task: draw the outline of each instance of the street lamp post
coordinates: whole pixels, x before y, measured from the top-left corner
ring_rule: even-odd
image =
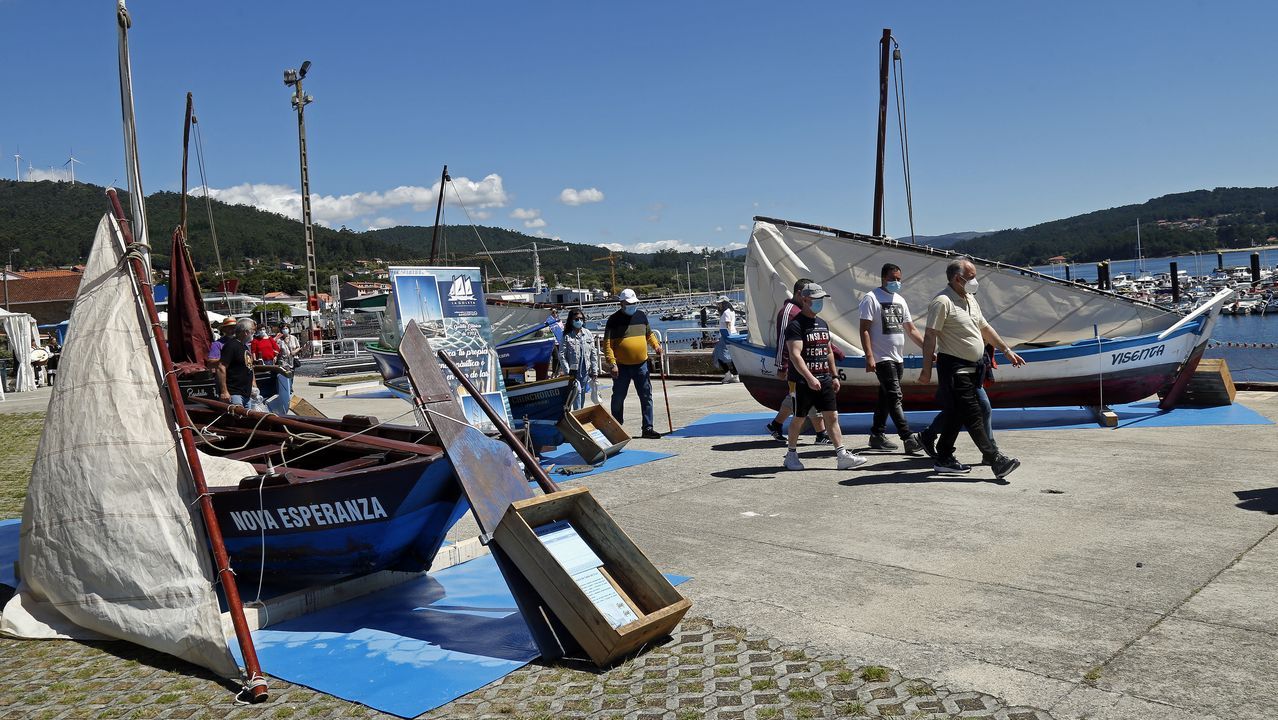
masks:
[[[6,260],[4,278],[4,304],[6,312],[10,310],[10,306],[9,289],[8,285],[9,277],[8,277],[12,267],[12,257],[14,253],[20,252],[19,248],[10,248]]]
[[[307,282],[308,334],[313,354],[319,337],[318,314],[318,285],[316,268],[314,235],[311,217],[311,209],[304,115],[304,107],[313,101],[312,97],[304,93],[302,84],[311,63],[307,60],[303,62],[299,70],[288,69],[284,71],[284,85],[295,88],[291,103],[297,114],[298,126],[302,210],[304,231]]]
[[[688,289],[689,299],[691,299],[692,293],[692,285],[690,265],[690,261],[686,263],[687,267]]]

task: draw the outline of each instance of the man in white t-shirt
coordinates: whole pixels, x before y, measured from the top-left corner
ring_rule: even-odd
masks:
[[[876,373],[879,384],[878,398],[873,417],[870,438],[870,449],[894,452],[900,447],[886,436],[886,421],[890,415],[908,454],[918,454],[923,450],[919,440],[912,435],[903,410],[901,382],[903,371],[903,351],[906,335],[921,348],[925,339],[912,322],[910,310],[904,298],[900,295],[902,272],[898,265],[888,263],[881,268],[881,286],[865,294],[860,303],[860,337],[866,360],[866,373]]]

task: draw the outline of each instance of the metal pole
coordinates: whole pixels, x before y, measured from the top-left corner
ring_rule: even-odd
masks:
[[[878,238],[883,236],[884,173],[888,92],[888,78],[890,57],[891,33],[890,28],[884,28],[880,44],[880,93],[878,113],[877,147],[875,185],[873,203],[873,235]]]
[[[314,353],[320,331],[318,325],[318,284],[316,267],[314,234],[311,215],[311,204],[309,186],[309,177],[304,116],[304,107],[314,99],[303,92],[303,80],[310,63],[305,61],[292,84],[287,79],[285,83],[294,85],[295,89],[292,103],[297,112],[299,145],[299,158],[301,185],[302,217],[304,232],[307,284],[308,336],[312,353]]]

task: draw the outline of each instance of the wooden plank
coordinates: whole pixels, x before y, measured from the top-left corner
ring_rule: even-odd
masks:
[[[1088,408],[1092,413],[1099,425],[1110,428],[1117,427],[1118,422],[1118,418],[1116,413],[1106,406],[1089,406]]]

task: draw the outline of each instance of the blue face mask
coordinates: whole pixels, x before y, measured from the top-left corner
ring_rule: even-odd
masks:
[[[814,314],[818,314],[822,311],[823,307],[823,299],[814,299],[811,303],[811,309]]]
[[[623,306],[623,311],[626,315],[631,316],[637,312],[638,308],[636,304],[631,304]]]
[[[888,292],[895,293],[899,293],[903,284],[899,281],[894,280],[886,283],[885,288]]]
[[[574,319],[572,322],[572,327],[575,329],[581,329],[583,326],[583,321],[580,319]]]

